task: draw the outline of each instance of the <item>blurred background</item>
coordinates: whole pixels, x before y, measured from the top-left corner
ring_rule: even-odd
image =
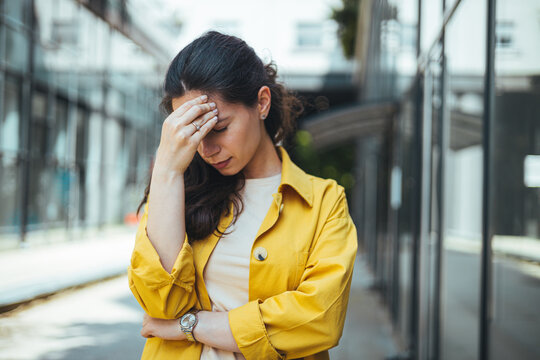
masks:
[[[359,249],[345,328],[339,346],[331,350],[331,359],[540,359],[540,91],[540,0],[275,0],[271,1],[117,0],[0,0],[0,359],[139,359],[145,341],[139,334],[143,313],[129,290],[126,275],[137,223],[136,210],[147,184],[164,117],[158,108],[165,69],[180,49],[209,29],[242,37],[266,63],[273,59],[278,67],[279,79],[307,103],[291,151],[292,159],[308,173],[337,180],[346,189],[351,213],[358,230]]]

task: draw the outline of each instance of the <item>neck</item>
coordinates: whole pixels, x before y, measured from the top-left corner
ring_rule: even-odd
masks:
[[[276,175],[281,172],[282,164],[277,152],[278,151],[268,136],[265,136],[262,140],[251,161],[246,166],[243,171],[244,175],[246,179],[270,177],[271,176]]]

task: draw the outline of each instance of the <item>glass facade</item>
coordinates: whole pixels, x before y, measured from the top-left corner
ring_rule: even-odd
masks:
[[[44,242],[49,232],[65,234],[60,238],[70,238],[87,230],[122,224],[126,215],[135,211],[148,178],[153,151],[158,142],[162,115],[158,110],[162,74],[166,66],[167,50],[156,55],[158,44],[145,45],[135,24],[131,24],[125,1],[23,0],[0,2],[0,181],[0,200],[4,204],[0,216],[0,248],[14,247],[29,241]]]
[[[492,169],[490,226],[493,253],[492,278],[492,309],[490,327],[490,353],[492,359],[505,359],[510,358],[531,359],[540,357],[538,338],[540,334],[540,312],[537,305],[540,298],[540,180],[540,61],[540,2],[533,0],[522,1],[519,7],[506,0],[498,0],[496,4],[495,29],[496,49],[494,67],[494,97],[491,139],[492,139],[490,164]]]
[[[536,304],[540,301],[540,78],[540,20],[540,2],[533,0],[520,2],[519,6],[508,0],[414,1],[388,1],[360,1],[367,33],[359,33],[365,52],[360,51],[361,101],[367,104],[391,102],[399,103],[399,111],[388,119],[388,127],[380,136],[358,140],[356,198],[363,210],[356,220],[366,257],[375,275],[376,283],[390,312],[402,351],[399,358],[420,359],[539,359],[540,311]]]

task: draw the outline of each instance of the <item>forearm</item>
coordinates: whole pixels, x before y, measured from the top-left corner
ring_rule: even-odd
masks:
[[[148,202],[148,211],[147,230],[148,236],[159,256],[164,269],[170,273],[177,257],[182,247],[185,236],[185,202],[184,181],[183,174],[164,170],[156,163],[153,171]]]
[[[202,311],[198,313],[198,323],[195,327],[194,331],[194,335],[197,341],[212,347],[227,351],[236,352],[240,352],[229,326],[228,316],[228,312],[218,312]]]
[[[193,332],[196,341],[217,349],[233,352],[240,352],[229,326],[228,316],[228,312],[219,312],[201,311],[197,314],[198,318],[198,322]],[[179,319],[167,320],[149,317],[145,314],[141,335],[145,337],[158,337],[167,340],[184,341],[188,341],[185,334],[182,331],[179,323]]]

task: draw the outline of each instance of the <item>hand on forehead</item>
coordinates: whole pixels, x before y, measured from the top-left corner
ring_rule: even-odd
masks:
[[[197,90],[193,90],[186,92],[183,96],[177,97],[172,99],[172,105],[173,111],[188,101],[195,99],[203,95],[207,95],[208,97],[206,102],[210,103],[211,102],[215,102],[217,107],[222,106],[222,101],[220,97],[214,94],[205,93]]]

